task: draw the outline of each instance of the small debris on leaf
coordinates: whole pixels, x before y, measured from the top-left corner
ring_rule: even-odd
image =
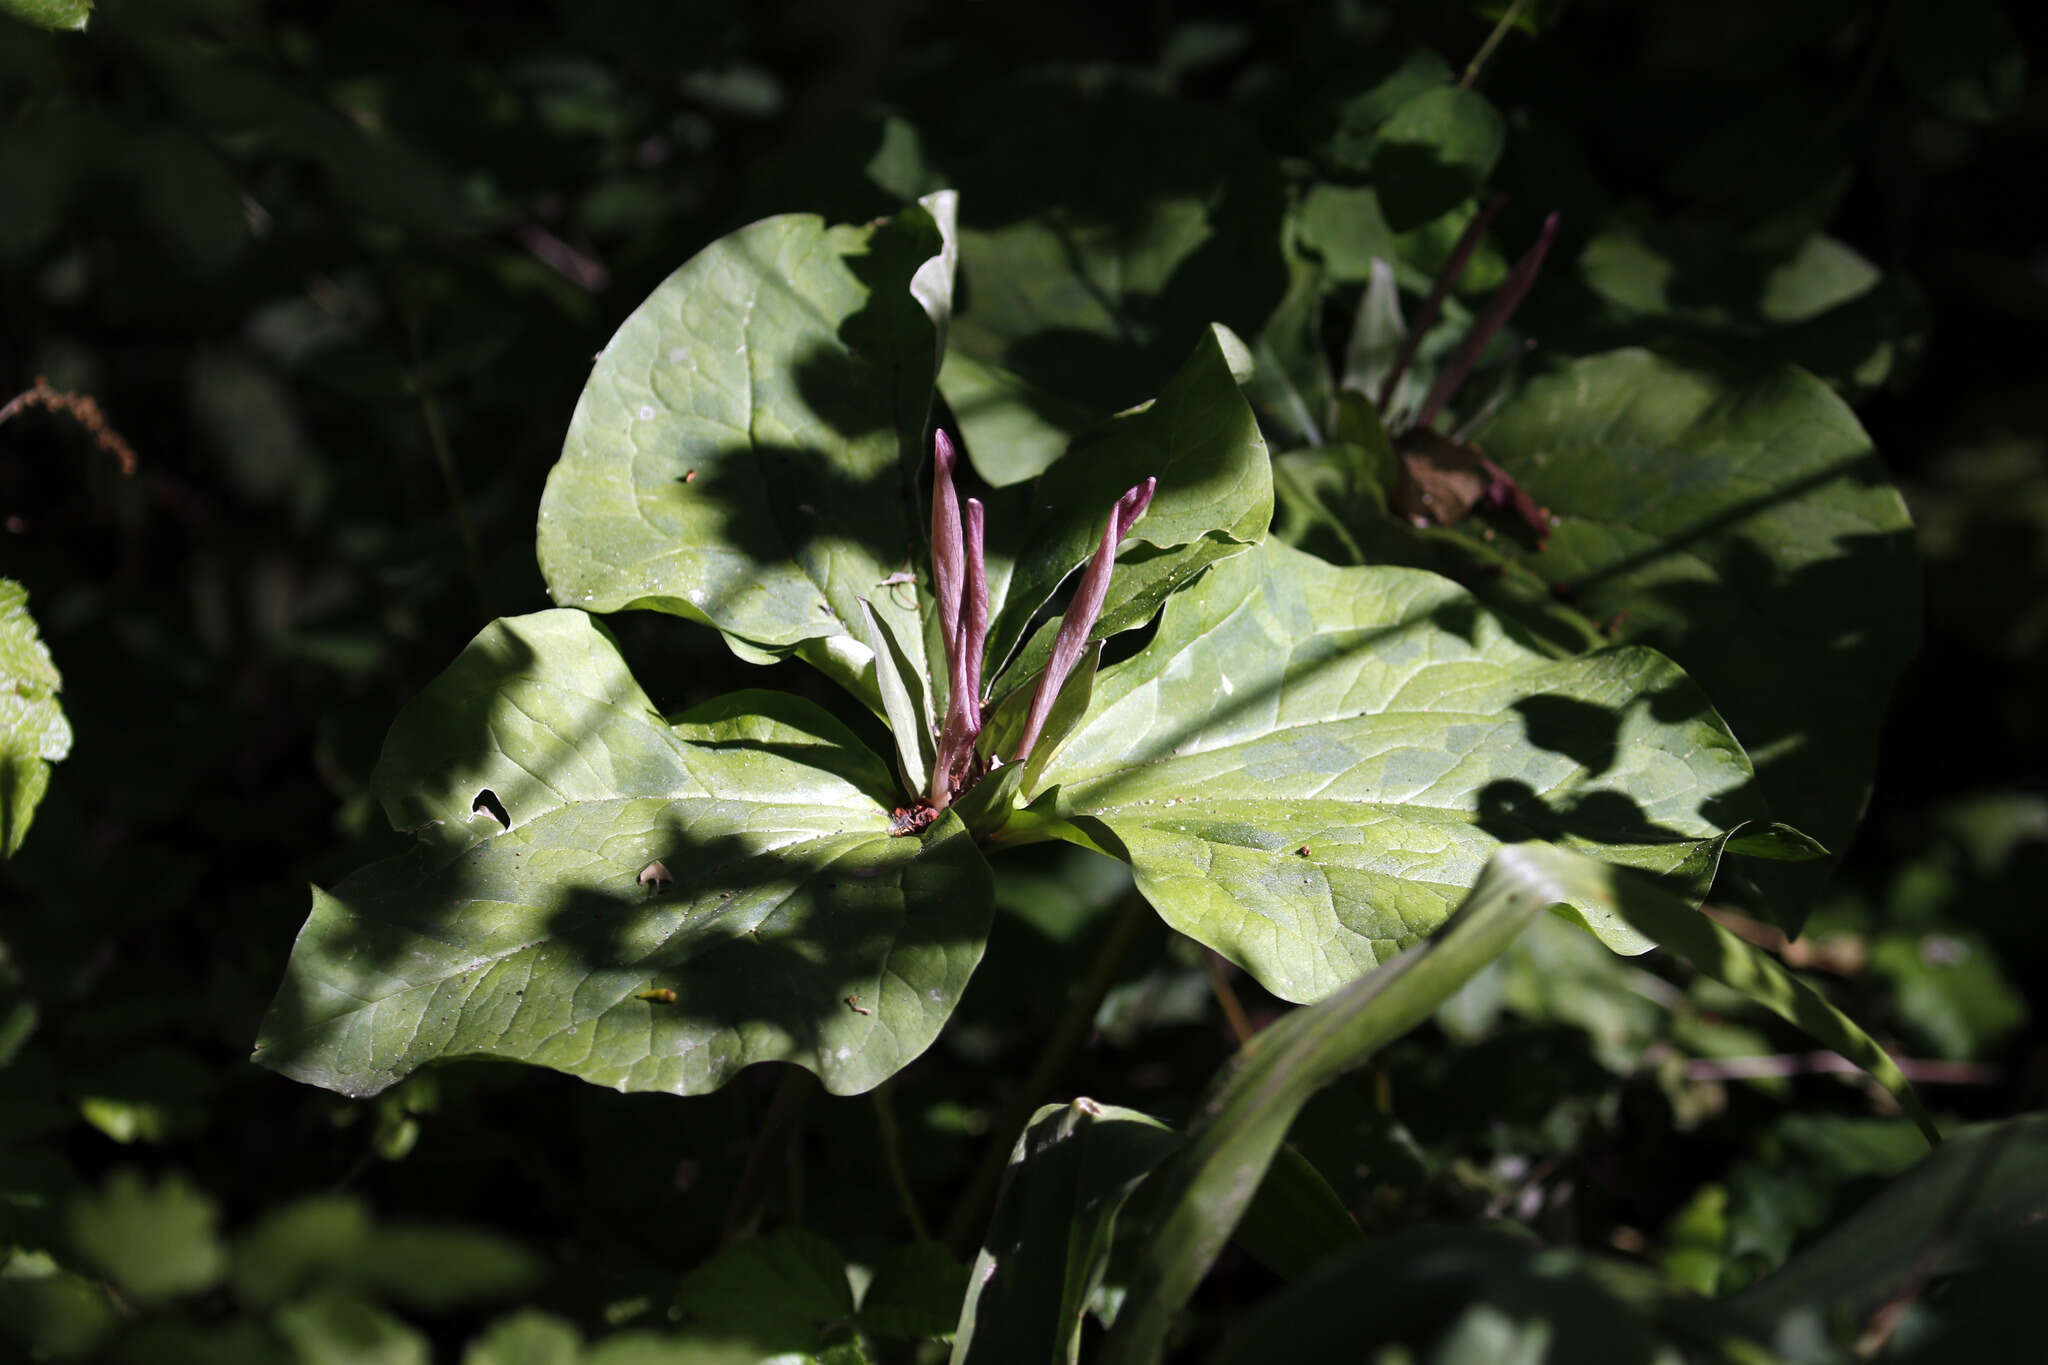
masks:
[[[667,1004],[674,1004],[678,998],[675,990],[668,988],[652,988],[634,993],[634,998],[654,1003]]]
[[[895,808],[891,813],[891,824],[890,831],[892,838],[919,834],[933,823],[938,815],[937,809],[927,801],[920,799],[908,806]]]
[[[1477,447],[1420,428],[1401,437],[1397,483],[1392,500],[1395,512],[1415,526],[1454,525],[1480,509],[1504,511],[1529,533],[1538,552],[1545,548],[1555,519],[1505,469],[1484,456]]]
[[[855,1012],[864,1016],[871,1016],[873,1011],[858,1004],[858,994],[852,994],[845,998],[845,1003]]]

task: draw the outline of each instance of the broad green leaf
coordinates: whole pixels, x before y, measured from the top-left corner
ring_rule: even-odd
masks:
[[[805,1352],[769,1353],[747,1340],[693,1333],[669,1334],[637,1329],[615,1333],[593,1342],[579,1359],[579,1365],[865,1365],[865,1358],[856,1351],[848,1355],[840,1347],[821,1355]]]
[[[152,1304],[211,1288],[226,1269],[226,1255],[216,1233],[217,1209],[212,1199],[178,1175],[168,1175],[152,1187],[138,1170],[124,1167],[111,1173],[101,1191],[74,1195],[67,1215],[71,1243],[81,1257],[121,1287],[136,1302]]]
[[[429,1365],[433,1355],[426,1337],[397,1318],[360,1299],[343,1293],[318,1294],[280,1307],[273,1319],[276,1330],[292,1345],[295,1360],[304,1365]]]
[[[1958,1133],[1774,1273],[1737,1295],[1731,1304],[1748,1319],[1767,1330],[1794,1311],[1847,1312],[1859,1320],[1916,1281],[1980,1262],[1988,1240],[2039,1224],[2048,1213],[2048,1115],[2030,1114]]]
[[[1349,1210],[1314,1164],[1290,1147],[1282,1147],[1266,1170],[1254,1196],[1233,1233],[1233,1240],[1257,1261],[1284,1279],[1294,1279],[1360,1240],[1363,1235]]]
[[[313,1196],[272,1211],[237,1238],[232,1255],[232,1282],[239,1299],[256,1306],[280,1302],[363,1265],[376,1232],[368,1209],[359,1199],[346,1195]]]
[[[19,849],[49,782],[50,764],[69,756],[73,735],[57,697],[62,681],[27,609],[27,591],[14,581],[0,578],[0,857],[10,857]]]
[[[1118,1213],[1134,1186],[1181,1144],[1179,1135],[1148,1115],[1083,1099],[1039,1109],[1019,1139],[1005,1173],[997,1206],[974,1266],[954,1337],[953,1365],[977,1365],[981,1362],[1070,1362],[1078,1358],[1082,1317],[1106,1269]]]
[[[1232,1233],[1299,1111],[1316,1092],[1419,1023],[1500,952],[1544,907],[1586,899],[1589,894],[1625,894],[1623,888],[1586,884],[1575,863],[1560,864],[1554,848],[1534,843],[1504,848],[1492,859],[1458,913],[1439,933],[1317,1005],[1289,1013],[1242,1049],[1210,1088],[1187,1146],[1147,1182],[1138,1211],[1147,1221],[1143,1248],[1104,1358],[1119,1365],[1160,1360],[1168,1328]]]
[[[0,1340],[16,1347],[30,1359],[55,1360],[91,1359],[96,1348],[121,1327],[122,1319],[103,1285],[88,1277],[60,1268],[48,1253],[12,1248],[0,1254]]]
[[[1114,1267],[1111,1257],[1120,1209],[1149,1173],[1187,1144],[1183,1135],[1149,1115],[1084,1099],[1039,1109],[1013,1151],[996,1209],[971,1275],[962,1275],[968,1297],[954,1300],[959,1318],[953,1358],[956,1362],[1076,1359],[1082,1321]],[[1255,1189],[1235,1238],[1247,1253],[1276,1274],[1291,1279],[1347,1247],[1360,1236],[1356,1223],[1311,1163],[1289,1150],[1269,1168],[1252,1176]]]
[[[1529,386],[1479,432],[1478,443],[1559,518],[1545,550],[1537,555],[1496,542],[1492,547],[1560,589],[1589,621],[1608,623],[1614,639],[1655,646],[1687,669],[1746,747],[1770,813],[1838,851],[1846,847],[1868,795],[1878,733],[1893,684],[1918,641],[1920,584],[1908,514],[1856,419],[1841,400],[1807,375],[1785,370],[1743,383],[1725,381],[1643,351],[1622,351],[1579,361]],[[1787,928],[1796,930],[1817,882],[1817,867],[1758,872]],[[1499,582],[1530,581],[1517,570]]]
[[[858,602],[867,597],[906,649],[921,651],[924,634],[915,607],[894,604],[883,583],[923,562],[917,477],[951,288],[943,268],[953,252],[950,196],[938,195],[882,224],[833,228],[806,214],[767,219],[722,238],[685,264],[640,305],[605,348],[587,384],[540,508],[538,547],[542,570],[556,601],[601,612],[637,607],[671,612],[719,627],[746,659],[800,650],[878,711]]]
[[[1242,964],[1275,994],[1299,1002],[1326,996],[1440,925],[1501,843],[1542,837],[1705,890],[1729,830],[1762,814],[1746,758],[1701,694],[1672,663],[1648,649],[1616,649],[1581,659],[1553,660],[1527,646],[1452,582],[1406,569],[1339,569],[1273,542],[1215,567],[1198,585],[1167,602],[1155,639],[1136,656],[1099,674],[1093,711],[1044,776],[1072,836],[1132,863],[1141,890],[1170,925]]]
[[[1335,397],[1335,385],[1325,353],[1321,330],[1323,295],[1327,279],[1324,266],[1301,248],[1298,231],[1290,227],[1282,249],[1289,277],[1286,291],[1252,344],[1256,370],[1243,387],[1266,432],[1281,435],[1283,444],[1320,444]]]
[[[1270,459],[1238,380],[1249,363],[1240,343],[1222,328],[1212,328],[1155,401],[1091,432],[1033,485],[1032,522],[1017,542],[1022,546],[990,628],[989,657],[992,664],[1007,658],[1034,614],[1095,550],[1116,498],[1151,476],[1159,480],[1154,499],[1129,536],[1092,637],[1098,640],[1148,621],[1165,599],[1207,566],[1262,540],[1273,513]],[[997,696],[1033,677],[1049,651],[1054,628],[1051,624],[1034,639],[996,689]],[[1018,528],[992,525],[992,532],[1016,537]]]
[[[1357,310],[1347,345],[1340,387],[1375,398],[1392,369],[1409,332],[1402,315],[1392,267],[1386,261],[1375,261]]]
[[[1680,221],[1607,226],[1580,253],[1578,274],[1607,307],[1588,311],[1561,337],[1545,335],[1548,342],[1581,352],[1649,334],[1665,340],[1676,334],[1756,368],[1772,361],[1802,366],[1852,398],[1878,387],[1918,346],[1925,325],[1920,302],[1902,278],[1886,274],[1846,244],[1815,232],[1783,244],[1730,238],[1722,224]]]
[[[82,31],[86,28],[92,9],[92,0],[0,0],[0,13],[28,24],[52,30]]]
[[[828,1239],[802,1228],[791,1228],[739,1243],[682,1277],[676,1301],[693,1323],[710,1332],[744,1338],[768,1353],[788,1351],[815,1352],[823,1349],[832,1330],[844,1328],[854,1315],[854,1299],[844,1261]]]
[[[994,484],[1031,477],[1087,428],[1156,394],[1213,322],[1256,336],[1286,285],[1278,252],[1285,191],[1277,168],[1255,135],[1225,111],[1120,85],[1032,77],[978,94],[973,115],[954,128],[930,129],[931,153],[960,192],[961,298],[940,387],[962,427],[969,459]]]
[[[1473,195],[1488,178],[1505,145],[1506,127],[1503,118],[1484,97],[1468,89],[1444,86],[1425,90],[1404,102],[1375,132],[1369,171],[1390,225],[1400,232],[1434,220]]]
[[[967,437],[969,458],[976,472],[997,488],[1022,483],[1039,476],[1063,454],[1074,435],[1089,428],[1101,415],[1091,407],[1036,387],[1013,372],[955,349],[947,351],[939,382],[948,405]]]
[[[1237,1323],[1221,1351],[1210,1358],[1217,1365],[1245,1365],[1272,1360],[1425,1359],[1436,1365],[1532,1365],[1565,1360],[1670,1365],[1689,1360],[1764,1364],[1775,1359],[1726,1307],[1679,1293],[1646,1267],[1563,1247],[1551,1248],[1501,1228],[1423,1226],[1376,1239],[1263,1303]],[[1416,1356],[1391,1356],[1404,1346],[1415,1348]]]
[[[321,1195],[275,1210],[238,1239],[233,1252],[233,1281],[239,1297],[252,1304],[278,1303],[316,1289],[346,1289],[432,1310],[507,1296],[532,1283],[541,1269],[533,1256],[510,1239],[485,1229],[410,1223],[376,1224],[361,1201],[347,1195]]]
[[[462,1357],[462,1365],[578,1365],[582,1350],[582,1336],[571,1323],[542,1310],[527,1308],[502,1318],[469,1342]]]
[[[1334,129],[1323,148],[1324,158],[1340,171],[1361,175],[1369,173],[1380,130],[1405,105],[1424,94],[1451,88],[1455,75],[1437,52],[1417,46],[1402,54],[1397,64],[1360,93],[1348,97],[1336,111]]]
[[[258,1042],[257,1060],[296,1078],[356,1096],[377,1093],[428,1061],[488,1055],[538,1063],[617,1088],[703,1093],[757,1061],[789,1060],[816,1072],[834,1094],[870,1089],[930,1045],[979,958],[990,915],[990,873],[960,823],[948,816],[914,839],[890,836],[887,769],[821,710],[791,697],[754,693],[715,700],[664,724],[632,683],[609,641],[581,612],[555,611],[496,623],[402,714],[373,784],[402,823],[425,823],[430,835],[418,848],[314,893],[314,907]]]
[[[907,653],[876,615],[870,603],[863,598],[860,603],[863,640],[872,652],[877,692],[896,747],[899,771],[906,794],[921,795],[928,789],[931,768],[935,761],[937,728],[928,678],[911,662]]]
[[[859,1317],[862,1326],[879,1335],[913,1339],[951,1336],[969,1287],[969,1271],[938,1242],[926,1240],[895,1247],[877,1260],[872,1281],[860,1302]]]
[[[1369,187],[1324,183],[1310,187],[1294,211],[1292,223],[1301,248],[1321,264],[1333,283],[1365,283],[1369,278],[1374,260],[1389,263],[1400,286],[1418,294],[1426,293],[1478,208],[1472,204],[1461,205],[1428,222],[1400,232],[1388,222],[1379,191]],[[1490,240],[1480,246],[1456,284],[1458,294],[1489,291],[1505,277],[1509,264]]]

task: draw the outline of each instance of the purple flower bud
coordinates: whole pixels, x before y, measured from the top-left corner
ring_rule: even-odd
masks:
[[[1443,300],[1461,276],[1489,226],[1508,201],[1506,196],[1497,196],[1471,220],[1456,243],[1453,251],[1433,283],[1431,291],[1417,314],[1394,364],[1383,381],[1376,401],[1383,417],[1388,417],[1387,408],[1400,381],[1410,366],[1424,336],[1435,322]]]
[[[952,477],[957,455],[950,438],[941,428],[934,434],[934,477],[932,499],[932,555],[935,586],[939,604],[942,633],[949,657],[956,653],[956,637],[959,628],[964,566],[961,519]]]
[[[1059,692],[1083,652],[1105,602],[1118,546],[1146,511],[1156,488],[1157,478],[1151,478],[1129,490],[1115,503],[1096,551],[1092,554],[1056,635],[1051,656],[1035,690],[1013,761],[1027,761],[1040,735]]]
[[[1462,384],[1486,346],[1508,320],[1531,287],[1556,234],[1560,216],[1554,212],[1548,216],[1536,242],[1514,266],[1505,282],[1498,288],[1436,380],[1408,428],[1427,428]]]

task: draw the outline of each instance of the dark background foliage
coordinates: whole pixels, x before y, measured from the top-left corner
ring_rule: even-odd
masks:
[[[454,1065],[360,1104],[292,1084],[245,1060],[306,904],[306,889],[397,845],[365,787],[390,718],[489,618],[547,605],[532,554],[534,508],[594,352],[658,280],[718,234],[771,211],[870,216],[894,207],[890,128],[910,127],[974,224],[1155,193],[1184,168],[1140,163],[1145,129],[1083,161],[1033,161],[1041,128],[1083,99],[1176,97],[1191,162],[1230,157],[1245,268],[1193,297],[1162,297],[1104,405],[1145,397],[1186,351],[1175,330],[1219,317],[1254,335],[1284,286],[1268,242],[1285,200],[1345,179],[1343,103],[1420,45],[1462,69],[1494,27],[1485,7],[1376,3],[1175,6],[643,3],[359,5],[253,0],[105,0],[85,35],[0,26],[0,398],[35,381],[94,396],[139,460],[132,478],[70,420],[32,411],[0,428],[0,570],[27,586],[78,736],[22,851],[0,871],[0,1244],[19,1350],[155,1341],[217,1342],[259,1313],[299,1350],[380,1301],[449,1353],[522,1295],[590,1334],[673,1322],[677,1281],[735,1228],[807,1226],[859,1261],[909,1239],[874,1102],[811,1096],[788,1120],[767,1070],[702,1099],[615,1095],[537,1070]],[[1641,340],[1799,360],[1850,398],[1914,511],[1927,582],[1925,641],[1891,708],[1867,821],[1791,957],[1930,1081],[1930,1102],[1955,1119],[2004,1117],[2048,1100],[2048,945],[2039,892],[2048,863],[2048,602],[2047,99],[2025,65],[2048,24],[2038,6],[1980,3],[1646,4],[1539,4],[1492,56],[1479,86],[1505,117],[1502,241],[1525,242],[1554,207],[1565,233],[1518,326],[1560,356]],[[1803,1045],[1686,976],[1539,934],[1442,1019],[1315,1103],[1295,1137],[1371,1232],[1443,1217],[1512,1216],[1557,1240],[1640,1256],[1706,1291],[1750,1280],[1915,1158],[1911,1133],[1860,1089],[1828,1074],[1736,1079],[1727,1058],[1797,1058]],[[1125,884],[1093,864],[1046,857],[1010,889],[982,970],[945,1038],[889,1092],[915,1200],[941,1226],[995,1122],[1117,917]],[[1084,1047],[1054,1087],[1180,1118],[1232,1047],[1199,957],[1146,920]],[[339,1192],[400,1233],[433,1223],[475,1283],[427,1294],[318,1267],[266,1288],[255,1229],[297,1200]],[[614,623],[656,703],[673,709],[743,684],[823,692],[793,664],[767,678],[671,618]],[[1836,309],[1787,325],[1770,314],[1768,270],[1818,230],[1866,257],[1881,279]],[[164,1289],[74,1302],[26,1288],[30,1256],[119,1281],[122,1217],[176,1265]],[[1589,244],[1627,237],[1669,264],[1659,304],[1618,298]],[[1213,1340],[1276,1282],[1229,1257],[1201,1300],[1197,1339]],[[236,1239],[233,1273],[206,1270],[215,1226]],[[1255,1019],[1278,1008],[1238,980]],[[779,1134],[765,1173],[755,1134]]]

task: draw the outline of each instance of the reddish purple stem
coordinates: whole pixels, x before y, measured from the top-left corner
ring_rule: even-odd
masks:
[[[1026,762],[1035,746],[1062,686],[1084,651],[1105,601],[1118,546],[1149,507],[1156,487],[1157,478],[1150,478],[1126,492],[1115,504],[1095,553],[1090,559],[1060,625],[1047,666],[1038,683],[1012,761]]]
[[[952,476],[957,457],[955,449],[948,435],[941,429],[934,436],[934,476],[932,500],[932,555],[935,587],[939,603],[942,632],[949,659],[957,655],[956,640],[960,616],[964,555],[961,519]]]
[[[1486,306],[1432,386],[1424,402],[1408,427],[1426,430],[1462,384],[1486,346],[1509,319],[1533,283],[1558,229],[1559,215],[1554,212],[1548,216],[1535,244],[1524,254]]]
[[[1480,211],[1466,227],[1432,286],[1431,290],[1408,332],[1394,365],[1382,383],[1376,403],[1383,417],[1389,419],[1388,406],[1400,381],[1410,366],[1424,336],[1435,322],[1444,299],[1461,276],[1491,223],[1508,202],[1506,196],[1497,196]]]
[[[984,559],[984,532],[985,510],[980,500],[969,498],[966,503],[965,582],[964,588],[962,653],[966,664],[967,694],[974,707],[977,733],[982,687],[982,671],[988,624],[989,601]]]

